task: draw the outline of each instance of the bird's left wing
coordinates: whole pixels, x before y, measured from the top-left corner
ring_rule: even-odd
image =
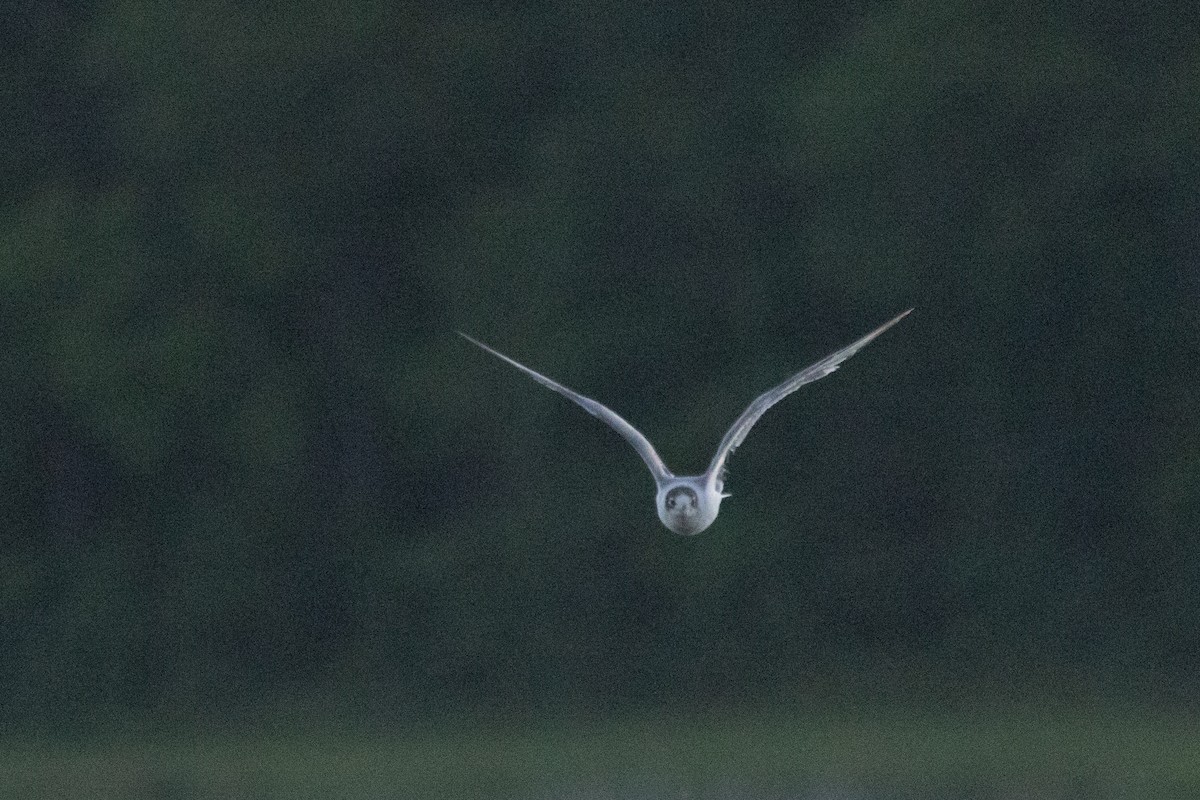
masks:
[[[913,309],[909,309],[856,341],[806,368],[755,399],[733,424],[724,436],[706,473],[709,479],[716,478],[719,485],[722,478],[726,460],[742,442],[753,426],[766,411],[785,397],[805,385],[820,379],[835,371],[843,361],[851,357],[885,331],[907,316]]]
[[[524,372],[536,381],[571,400],[618,432],[636,450],[648,467],[657,482],[672,477],[672,475],[647,438],[628,422],[603,404],[584,396],[525,366],[464,333],[458,332],[463,338]]]

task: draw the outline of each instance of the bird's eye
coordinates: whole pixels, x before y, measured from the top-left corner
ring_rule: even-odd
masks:
[[[667,508],[674,508],[676,504],[675,498],[671,497],[666,500],[666,504]]]

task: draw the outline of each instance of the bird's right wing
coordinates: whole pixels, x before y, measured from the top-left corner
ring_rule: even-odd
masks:
[[[646,437],[627,421],[601,403],[579,394],[549,378],[523,365],[464,333],[458,332],[463,338],[522,371],[542,385],[566,397],[617,431],[636,450],[648,467],[657,482],[673,476]]]

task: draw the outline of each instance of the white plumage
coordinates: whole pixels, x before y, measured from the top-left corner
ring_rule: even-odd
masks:
[[[832,373],[847,359],[910,313],[909,309],[851,344],[816,362],[755,399],[727,431],[705,473],[697,476],[676,476],[668,469],[647,438],[628,422],[607,407],[560,384],[461,332],[461,336],[479,347],[519,369],[541,384],[563,395],[606,423],[624,437],[643,459],[653,476],[657,486],[656,504],[659,518],[668,529],[680,535],[695,535],[709,527],[718,515],[721,500],[729,495],[723,493],[724,470],[727,460],[763,414],[786,396],[804,386]]]

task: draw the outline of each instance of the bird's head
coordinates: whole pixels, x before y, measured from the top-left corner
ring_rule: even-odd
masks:
[[[659,518],[666,527],[677,534],[687,536],[695,535],[706,529],[716,519],[722,497],[719,493],[709,490],[700,479],[694,479],[661,487],[658,493],[657,502]]]

